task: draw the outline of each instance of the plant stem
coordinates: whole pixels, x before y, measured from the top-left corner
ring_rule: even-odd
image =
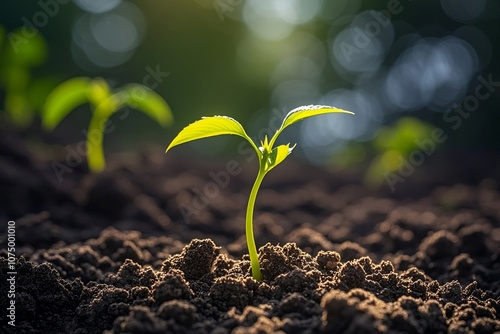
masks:
[[[105,161],[103,149],[103,131],[102,126],[105,119],[96,115],[95,110],[91,119],[88,130],[86,143],[87,147],[87,160],[90,172],[98,173],[103,171],[105,167]]]
[[[250,259],[252,271],[252,275],[254,279],[260,281],[262,278],[258,256],[257,250],[254,237],[253,228],[253,217],[254,207],[258,191],[264,177],[265,173],[264,169],[262,166],[259,168],[259,172],[251,190],[247,207],[246,218],[246,240],[248,248]]]
[[[98,105],[93,105],[93,111],[88,130],[87,137],[87,159],[89,168],[91,172],[98,173],[102,172],[105,168],[105,159],[103,145],[103,136],[107,126],[106,124],[110,116],[123,105],[122,95],[115,94],[105,99],[101,99]]]

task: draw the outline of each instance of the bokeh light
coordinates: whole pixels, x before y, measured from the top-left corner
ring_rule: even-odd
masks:
[[[338,0],[334,1],[324,1],[322,9],[318,15],[320,19],[332,25],[342,25],[349,24],[353,18],[360,9],[361,5],[361,0]]]
[[[295,34],[293,38],[283,50],[284,56],[277,60],[276,64],[270,75],[270,82],[272,88],[284,81],[296,79],[314,82],[318,82],[325,69],[327,57],[326,47],[322,41],[310,33],[300,32]]]
[[[381,66],[386,54],[394,39],[394,32],[392,24],[389,19],[379,12],[373,11],[366,11],[357,15],[349,26],[338,34],[336,32],[336,26],[332,26],[334,39],[331,45],[332,65],[341,72],[364,73],[377,71]]]
[[[73,0],[76,5],[82,9],[90,13],[99,14],[104,13],[113,9],[117,7],[123,0]]]
[[[429,106],[434,106],[438,108],[444,108],[462,97],[467,87],[468,83],[479,67],[478,58],[474,50],[467,42],[455,37],[446,37],[440,40],[433,38],[423,39],[403,52],[390,70],[385,85],[386,96],[396,110],[417,110]]]
[[[102,76],[114,85],[142,81],[157,69],[168,74],[154,89],[180,110],[172,133],[203,115],[226,114],[239,120],[257,133],[276,117],[272,110],[279,110],[282,117],[289,111],[301,105],[314,104],[331,104],[357,112],[355,116],[321,117],[293,127],[283,133],[282,141],[301,142],[307,149],[307,153],[298,146],[295,154],[314,164],[327,163],[331,155],[347,145],[368,145],[379,127],[395,124],[400,117],[413,117],[439,125],[445,113],[472,94],[481,76],[498,81],[496,58],[498,24],[500,15],[500,3],[495,1],[442,0],[435,2],[390,1],[376,5],[359,0],[311,1],[287,0],[229,0],[177,2],[136,2],[129,0],[74,0],[68,5],[60,3],[59,12],[53,18],[35,1],[25,10],[23,5],[11,4],[21,15],[13,16],[0,13],[8,23],[4,28],[7,33],[26,23],[24,29],[29,35],[32,24],[48,40],[50,65],[55,76],[65,77],[69,75]],[[478,124],[491,127],[494,122],[476,121],[471,117],[465,127],[471,127],[470,133],[482,133]],[[219,140],[213,152],[233,152],[232,140]],[[212,144],[193,144],[193,150],[205,152]],[[482,107],[495,102],[492,98],[480,103]],[[490,143],[495,136],[491,133],[487,139],[475,139]],[[165,138],[165,133],[157,133],[154,138]]]
[[[301,147],[300,152],[312,163],[321,165],[328,161],[330,156],[344,146],[346,142],[354,140],[359,141],[368,140],[379,127],[383,119],[382,107],[375,97],[368,93],[362,90],[356,90],[338,89],[325,94],[320,100],[320,104],[329,105],[343,109],[356,111],[356,116],[344,115],[325,115],[312,118],[301,124],[300,129],[300,137]]]
[[[295,25],[299,24],[303,24],[309,22],[314,19],[321,9],[322,5],[322,0],[310,0],[306,2],[298,0],[276,0],[272,1],[275,9],[276,8],[278,16],[283,20]]]
[[[322,0],[311,0],[307,2],[295,0],[291,1],[285,0],[271,0],[267,1],[251,0],[245,1],[243,12],[243,19],[250,32],[263,39],[268,40],[280,40],[290,36],[293,32],[296,25],[303,24],[309,22],[315,18],[321,9],[322,4]]]
[[[109,9],[105,12],[93,13],[85,13],[74,23],[72,33],[72,53],[75,61],[81,68],[90,69],[94,67],[114,67],[122,64],[132,57],[136,48],[141,42],[144,36],[145,30],[145,22],[141,12],[136,6],[130,3],[126,2]]]
[[[279,40],[287,37],[294,31],[294,25],[291,23],[282,19],[279,14],[279,7],[275,5],[277,1],[262,1],[250,0],[245,2],[243,13],[243,19],[251,32],[260,38],[268,40]]]
[[[464,0],[441,0],[441,4],[443,9],[448,16],[454,20],[464,23],[469,23],[479,18],[483,12],[486,7],[487,1],[485,0],[476,0],[472,1]]]

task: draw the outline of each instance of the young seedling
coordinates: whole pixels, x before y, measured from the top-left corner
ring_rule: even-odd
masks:
[[[80,105],[89,103],[93,112],[87,132],[87,138],[86,142],[88,166],[92,172],[102,172],[105,167],[105,161],[103,149],[103,133],[106,127],[106,123],[113,113],[126,106],[139,110],[145,113],[162,126],[170,124],[173,118],[170,108],[164,99],[159,95],[145,86],[138,84],[128,84],[116,92],[112,92],[106,81],[100,78],[93,79],[84,77],[77,77],[66,81],[55,88],[48,97],[42,109],[42,124],[45,129],[52,130],[58,125],[67,114]]]
[[[354,113],[333,107],[325,106],[311,105],[297,108],[289,112],[284,119],[283,122],[269,142],[266,135],[258,148],[254,142],[246,133],[244,129],[240,123],[230,117],[222,116],[205,117],[187,126],[175,137],[166,150],[167,153],[172,147],[195,140],[209,137],[227,134],[240,136],[247,140],[254,149],[258,157],[259,163],[259,170],[255,181],[251,190],[248,202],[246,214],[246,240],[249,252],[252,271],[252,276],[257,280],[262,280],[261,271],[253,231],[253,214],[257,193],[264,177],[267,173],[283,161],[292,151],[296,144],[290,147],[290,143],[273,147],[278,137],[285,128],[297,122],[306,118],[318,115],[332,113],[341,113],[354,114]]]
[[[4,104],[0,108],[4,109],[5,113],[2,112],[13,126],[26,129],[30,126],[37,115],[36,111],[40,109],[43,99],[53,86],[51,76],[46,76],[39,77],[33,75],[33,70],[44,63],[47,58],[47,43],[41,34],[35,34],[29,38],[23,38],[24,28],[20,28],[8,33],[0,25],[0,89]]]

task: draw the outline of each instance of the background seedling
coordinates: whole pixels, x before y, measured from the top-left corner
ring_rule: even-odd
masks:
[[[87,134],[87,157],[89,169],[93,172],[101,172],[105,167],[105,162],[103,148],[103,133],[106,123],[110,116],[124,106],[129,106],[145,113],[161,125],[165,126],[171,123],[173,118],[170,108],[164,99],[159,95],[145,86],[138,84],[129,84],[113,93],[105,80],[98,78],[77,77],[66,81],[55,88],[48,97],[42,111],[42,124],[45,129],[52,130],[59,124],[66,115],[78,106],[88,102],[93,110]]]
[[[259,159],[259,170],[255,181],[251,190],[248,202],[246,214],[246,238],[252,269],[252,276],[257,280],[261,280],[261,273],[259,261],[253,233],[253,212],[257,193],[264,177],[267,173],[283,161],[292,151],[295,145],[290,146],[290,143],[273,147],[278,137],[285,128],[297,122],[306,118],[318,115],[332,113],[341,113],[354,114],[351,112],[328,106],[322,106],[312,105],[297,108],[289,112],[284,119],[283,122],[270,141],[265,137],[258,147],[246,133],[241,124],[232,118],[225,116],[221,116],[205,117],[187,126],[175,137],[166,150],[167,153],[172,147],[195,140],[220,135],[228,134],[240,136],[246,139],[254,149]]]
[[[372,189],[376,189],[380,187],[385,183],[397,182],[397,179],[392,180],[390,175],[398,172],[409,158],[412,153],[419,152],[427,156],[433,153],[437,146],[432,140],[433,126],[414,117],[402,117],[390,125],[383,126],[376,131],[372,140],[364,143],[356,142],[351,142],[341,151],[334,156],[333,166],[342,169],[347,169],[364,173],[364,184]],[[365,162],[369,162],[368,166]]]
[[[45,63],[48,53],[48,47],[45,40],[42,35],[37,33],[29,38],[23,38],[23,28],[16,29],[10,32],[6,32],[2,26],[0,26],[0,99],[3,103],[0,108],[5,110],[2,114],[9,123],[17,128],[23,129],[27,128],[32,124],[47,96],[57,83],[57,79],[52,75],[48,76],[44,75],[35,74],[35,69]]]
[[[386,180],[387,174],[396,172],[402,166],[403,160],[408,158],[411,153],[416,150],[420,150],[419,142],[424,141],[432,137],[433,126],[413,117],[402,117],[393,124],[381,127],[375,134],[374,138],[370,143],[373,147],[372,151],[376,153],[369,166],[364,179],[366,185],[372,188],[379,188]]]

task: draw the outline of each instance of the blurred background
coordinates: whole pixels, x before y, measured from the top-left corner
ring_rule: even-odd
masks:
[[[400,167],[401,157],[409,158],[415,150],[425,151],[425,143],[433,140],[437,151],[500,152],[499,122],[500,88],[499,56],[500,52],[500,2],[492,0],[452,0],[430,1],[393,0],[370,3],[354,0],[194,0],[188,1],[66,0],[19,1],[0,2],[0,99],[1,121],[24,126],[37,121],[40,108],[49,92],[58,84],[73,77],[102,77],[114,88],[133,82],[145,84],[166,99],[172,109],[176,121],[169,129],[162,128],[142,113],[131,112],[124,121],[112,116],[118,126],[112,134],[105,136],[105,151],[122,151],[155,145],[164,149],[181,128],[203,116],[224,115],[234,117],[242,123],[251,137],[260,139],[264,134],[274,132],[287,112],[296,107],[309,104],[326,104],[353,111],[357,116],[337,115],[312,118],[289,129],[283,135],[282,142],[298,142],[295,157],[313,165],[351,168],[362,162],[372,161],[367,173],[377,175]],[[238,138],[221,137],[192,143],[178,154],[213,156],[241,154],[245,151]],[[82,106],[71,113],[54,132],[69,142],[82,140],[90,117],[88,106]],[[436,129],[442,129],[439,141],[434,138]]]

